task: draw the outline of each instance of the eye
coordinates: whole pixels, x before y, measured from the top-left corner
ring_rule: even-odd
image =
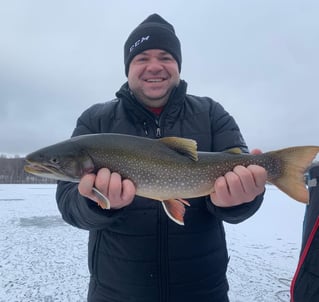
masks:
[[[159,56],[159,60],[164,61],[171,61],[175,60],[173,56],[171,54],[164,52],[166,53],[164,53]]]
[[[134,61],[139,62],[146,62],[148,59],[145,57],[141,57],[139,58],[138,58]]]
[[[50,163],[55,164],[59,164],[59,159],[54,157],[55,158],[51,158],[50,161]]]
[[[143,53],[137,55],[133,58],[132,62],[138,62],[136,63],[141,62],[145,62],[149,59],[148,56]]]

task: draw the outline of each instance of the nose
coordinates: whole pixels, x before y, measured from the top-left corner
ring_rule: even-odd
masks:
[[[160,61],[156,58],[152,58],[151,61],[150,59],[147,65],[147,70],[153,73],[155,73],[159,72],[163,70],[163,67]]]

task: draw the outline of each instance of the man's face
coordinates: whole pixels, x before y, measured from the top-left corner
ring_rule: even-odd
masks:
[[[149,107],[161,107],[165,105],[172,90],[179,84],[180,78],[178,64],[172,55],[165,51],[157,49],[150,49],[152,50],[147,50],[135,56],[130,64],[128,75],[128,83],[131,90],[140,102]]]

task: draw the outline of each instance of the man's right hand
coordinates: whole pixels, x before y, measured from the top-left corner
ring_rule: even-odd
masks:
[[[94,187],[109,199],[111,208],[114,209],[118,209],[126,206],[130,204],[133,200],[136,193],[136,189],[132,181],[128,179],[122,180],[121,176],[117,173],[111,173],[109,169],[105,168],[101,168],[97,174],[88,174],[82,177],[79,184],[78,189],[80,194],[100,204],[102,200],[99,200],[97,195],[92,191],[93,187]]]

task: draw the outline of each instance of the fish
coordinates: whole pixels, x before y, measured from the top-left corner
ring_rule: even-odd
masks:
[[[97,172],[101,168],[106,167],[112,172],[117,172],[125,179],[130,179],[136,187],[136,195],[160,201],[163,205],[166,214],[177,224],[184,225],[185,206],[191,206],[187,199],[208,195],[214,191],[214,183],[218,177],[223,176],[237,165],[248,166],[253,164],[264,167],[267,172],[267,182],[273,184],[293,199],[305,203],[309,202],[309,194],[304,179],[304,174],[316,156],[319,151],[319,146],[296,146],[254,155],[246,153],[242,153],[240,149],[236,148],[222,152],[202,152],[197,150],[197,142],[191,139],[178,137],[166,137],[155,139],[115,133],[100,133],[76,136],[61,142],[42,148],[27,155],[26,159],[25,171],[34,175],[64,181],[79,182],[84,175]],[[99,190],[93,188],[94,193],[98,195],[100,200],[99,205],[105,209],[110,209],[110,202]]]

